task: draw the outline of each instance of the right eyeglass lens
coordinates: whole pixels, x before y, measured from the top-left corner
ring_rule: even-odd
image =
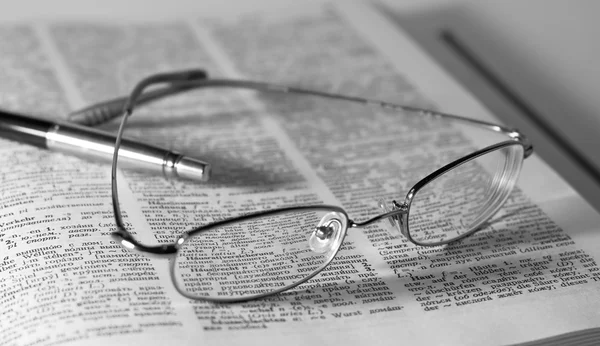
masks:
[[[346,214],[325,208],[290,211],[250,217],[238,222],[232,222],[209,228],[190,237],[180,247],[172,269],[174,282],[181,293],[191,298],[208,299],[223,301],[235,301],[252,299],[284,290],[304,280],[317,273],[330,262],[337,252],[343,240],[348,222]]]
[[[432,180],[416,192],[410,205],[408,220],[408,227],[411,238],[420,245],[440,245],[454,240],[474,231],[496,213],[505,202],[512,190],[518,178],[522,164],[524,151],[520,144],[516,143],[504,146],[462,164]]]

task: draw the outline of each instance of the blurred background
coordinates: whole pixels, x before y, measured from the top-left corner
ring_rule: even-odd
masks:
[[[371,0],[375,5],[383,11],[502,121],[515,126],[530,136],[536,147],[536,152],[557,171],[596,208],[600,210],[600,78],[600,23],[596,18],[600,11],[600,0],[527,0],[479,1],[465,0]],[[145,18],[168,15],[186,15],[197,9],[209,6],[225,11],[251,8],[258,1],[285,10],[280,2],[273,0],[236,1],[214,0],[126,1],[68,0],[43,1],[39,0],[0,0],[0,23],[23,20],[41,20],[67,17],[73,19],[84,13],[87,17],[112,18]]]
[[[600,209],[600,106],[600,23],[597,19],[600,9],[600,1],[590,0],[467,1],[453,0],[405,1],[381,0],[383,9],[435,59],[496,115],[506,123],[516,126],[530,136],[536,147],[536,152],[573,185],[596,209]]]

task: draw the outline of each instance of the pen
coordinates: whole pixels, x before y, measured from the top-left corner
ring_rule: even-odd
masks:
[[[115,136],[103,131],[83,126],[61,122],[53,122],[6,111],[0,109],[0,137],[50,150],[67,154],[94,161],[107,162],[112,162],[114,152]],[[123,138],[119,153],[119,167],[152,172],[161,173],[167,178],[181,178],[204,182],[209,179],[211,170],[209,164],[168,150],[147,144]]]

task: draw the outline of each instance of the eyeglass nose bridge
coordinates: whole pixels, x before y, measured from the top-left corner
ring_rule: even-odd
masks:
[[[410,239],[407,230],[407,225],[408,207],[405,203],[401,204],[397,203],[396,201],[392,201],[392,209],[388,208],[381,199],[378,203],[379,207],[385,211],[385,213],[374,217],[370,219],[363,222],[357,222],[350,220],[350,227],[355,228],[361,228],[369,225],[383,219],[387,219],[391,223],[392,227],[395,227],[398,231],[396,235],[401,234]]]

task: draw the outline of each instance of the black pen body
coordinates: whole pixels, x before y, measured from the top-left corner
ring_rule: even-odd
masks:
[[[29,117],[22,115],[1,110],[0,111],[0,138],[3,138],[11,140],[36,146],[42,148],[48,149],[46,135],[50,129],[54,124],[46,120]]]

